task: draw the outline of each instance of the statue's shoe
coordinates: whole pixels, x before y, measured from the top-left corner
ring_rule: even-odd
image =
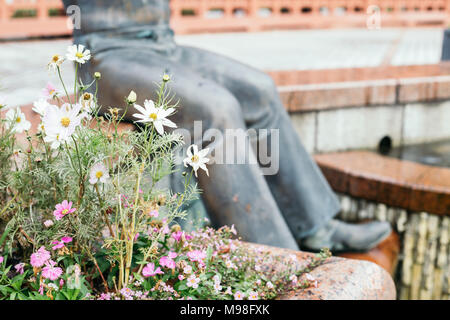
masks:
[[[301,249],[307,251],[317,252],[324,248],[329,248],[333,253],[348,252],[365,252],[371,250],[388,237],[392,231],[391,225],[387,222],[382,222],[376,221],[363,224],[352,224],[336,220],[331,220],[328,224],[309,237],[302,239],[300,245]]]

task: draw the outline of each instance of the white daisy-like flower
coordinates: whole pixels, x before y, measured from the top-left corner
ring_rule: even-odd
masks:
[[[69,104],[65,104],[60,108],[55,106],[48,110],[43,118],[43,124],[45,131],[46,136],[44,139],[44,141],[52,143],[52,149],[57,148],[61,142],[66,141],[71,137],[75,130],[80,124],[82,120],[87,114],[83,113],[80,114],[81,108],[81,104],[75,104],[72,108]]]
[[[78,63],[83,64],[90,60],[91,56],[90,50],[86,49],[83,45],[79,44],[81,45],[73,45],[68,47],[66,56],[68,60],[74,61]]]
[[[57,71],[57,70],[61,65],[64,61],[66,59],[60,55],[57,54],[53,55],[51,60],[48,65],[48,69],[53,71]]]
[[[55,130],[51,130],[45,131],[45,129],[43,124],[41,124],[42,130],[43,132],[44,130],[46,135],[45,134],[44,140],[45,142],[50,144],[51,149],[55,149],[59,148],[61,144],[64,140],[61,139],[61,136],[59,132]]]
[[[93,94],[85,92],[81,95],[79,103],[80,103],[82,107],[82,111],[87,113],[91,114],[95,112],[96,106],[94,96]]]
[[[15,133],[21,133],[25,131],[27,131],[31,128],[31,124],[30,122],[26,120],[25,114],[22,112],[20,108],[13,108],[15,109],[10,109],[6,114],[5,116],[8,122],[7,121],[7,126]]]
[[[136,104],[134,106],[140,113],[133,114],[134,117],[139,119],[141,119],[135,122],[146,123],[152,123],[157,132],[161,135],[165,134],[164,133],[164,127],[177,128],[177,125],[173,122],[166,118],[171,115],[175,112],[174,108],[165,109],[161,107],[157,108],[152,100],[145,100],[144,107]]]
[[[47,110],[50,105],[47,100],[46,98],[40,98],[40,99],[34,102],[33,104],[34,108],[33,106],[32,110],[37,113],[42,117],[45,116]]]
[[[209,152],[209,148],[202,150],[199,151],[197,145],[191,145],[187,150],[187,155],[188,157],[183,160],[184,165],[186,168],[189,164],[192,167],[195,173],[196,177],[198,176],[197,173],[198,169],[200,169],[204,170],[207,174],[209,177],[209,172],[206,166],[210,159],[206,157]]]
[[[89,183],[93,185],[99,182],[104,183],[108,182],[109,178],[110,178],[108,170],[104,164],[100,162],[94,164],[91,169],[90,172],[90,176]]]

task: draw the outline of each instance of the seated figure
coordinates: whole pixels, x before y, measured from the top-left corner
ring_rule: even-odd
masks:
[[[340,211],[340,204],[318,167],[303,147],[284,107],[272,79],[265,73],[223,56],[192,47],[178,46],[174,41],[173,32],[169,26],[169,0],[64,0],[65,6],[78,5],[81,9],[81,28],[74,30],[74,43],[84,45],[94,53],[92,60],[81,68],[80,75],[84,83],[89,83],[97,71],[101,73],[99,104],[106,107],[121,105],[132,88],[137,93],[141,106],[144,98],[155,99],[155,85],[165,73],[173,76],[172,91],[180,101],[178,112],[170,118],[180,127],[193,131],[194,121],[202,121],[204,133],[211,128],[222,131],[226,129],[278,129],[280,157],[278,173],[271,175],[263,175],[259,166],[250,164],[209,164],[209,177],[199,172],[198,183],[203,192],[202,199],[214,225],[234,225],[244,240],[286,248],[297,249],[299,244],[305,249],[315,251],[327,247],[333,250],[352,251],[362,251],[372,248],[387,237],[391,231],[390,224],[383,222],[372,222],[361,225],[352,225],[333,219]],[[211,137],[204,135],[199,141],[193,141],[201,148],[217,149],[224,141],[212,141]],[[128,110],[127,119],[133,121],[135,110]]]

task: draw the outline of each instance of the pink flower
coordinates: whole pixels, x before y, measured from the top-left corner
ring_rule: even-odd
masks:
[[[65,283],[63,279],[60,279],[59,285],[61,289],[62,288],[64,284]]]
[[[187,283],[185,284],[189,287],[192,287],[193,289],[197,289],[199,285],[200,279],[194,274],[187,279]]]
[[[157,218],[159,215],[159,214],[158,210],[153,210],[148,214],[152,217],[153,217]]]
[[[234,299],[237,300],[243,300],[245,296],[244,295],[242,292],[238,291],[234,294]]]
[[[42,276],[47,279],[49,279],[53,281],[56,280],[62,275],[63,271],[61,268],[57,267],[55,267],[57,263],[52,260],[48,260],[46,264],[42,271]]]
[[[136,242],[138,239],[140,235],[140,233],[137,233],[135,236],[134,241]]]
[[[64,248],[65,246],[66,245],[62,242],[58,241],[54,241],[51,243],[55,246],[52,247],[52,250],[55,250],[53,251]]]
[[[230,232],[234,234],[235,235],[237,235],[237,232],[235,228],[235,225],[233,224],[230,230]]]
[[[190,260],[190,261],[195,262],[203,263],[203,261],[206,257],[206,253],[202,251],[198,250],[194,250],[187,253],[187,255]]]
[[[66,243],[70,243],[74,240],[73,239],[72,237],[63,237],[62,239],[61,237],[61,242]]]
[[[44,293],[44,284],[45,283],[41,282],[40,287],[38,293],[39,291],[40,295],[43,295]]]
[[[153,263],[149,263],[143,268],[142,273],[144,277],[151,277],[155,276],[159,274],[164,274],[164,271],[163,273],[160,267],[159,267],[155,269],[155,264]]]
[[[175,269],[176,265],[175,261],[171,258],[168,256],[163,256],[162,258],[161,256],[159,263],[162,267],[166,267],[170,269]]]
[[[56,89],[53,84],[49,82],[46,87],[42,90],[42,93],[43,97],[51,99],[55,97],[54,96],[58,94],[57,90]]]
[[[17,273],[23,274],[24,272],[25,263],[18,263],[20,264],[16,264],[14,268],[15,268]]]
[[[64,237],[60,239],[62,240],[60,241],[54,241],[51,243],[55,246],[52,247],[52,250],[56,250],[64,248],[66,243],[69,243],[73,241],[73,238],[69,237]]]
[[[183,235],[183,232],[181,231],[176,232],[172,233],[172,237],[178,242],[180,242],[181,239]]]
[[[185,279],[185,276],[184,276],[180,274],[178,277],[179,280],[181,281]]]
[[[60,204],[57,204],[55,207],[56,210],[53,213],[55,217],[58,221],[68,214],[70,214],[76,211],[76,208],[72,208],[72,202],[67,202],[69,201],[65,200]]]
[[[174,259],[178,256],[177,253],[173,252],[169,252],[168,256],[170,259]]]
[[[30,260],[32,266],[38,268],[43,266],[50,258],[50,253],[42,246],[37,252],[32,254]]]
[[[51,220],[47,220],[44,222],[44,226],[47,228],[51,228],[49,227],[53,226],[54,222]]]
[[[0,257],[0,264],[2,264],[4,260],[4,259],[1,255]]]

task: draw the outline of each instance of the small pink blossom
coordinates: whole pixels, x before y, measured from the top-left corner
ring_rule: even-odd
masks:
[[[73,239],[72,237],[63,237],[62,239],[61,237],[61,242],[66,243],[70,243],[74,240]]]
[[[0,257],[0,264],[2,264],[4,260],[4,259],[1,255]]]
[[[42,246],[37,252],[32,254],[30,260],[32,266],[38,268],[43,266],[50,258],[50,253]]]
[[[44,222],[44,226],[47,228],[49,228],[54,225],[54,222],[51,220],[47,220]]]
[[[45,294],[44,293],[44,286],[43,282],[41,282],[40,287],[38,291],[40,294],[41,295]]]
[[[152,217],[153,217],[157,218],[159,215],[159,214],[158,210],[153,210],[148,214]]]
[[[181,281],[185,279],[185,276],[184,276],[180,274],[178,277],[179,280]]]
[[[242,292],[238,291],[234,294],[234,299],[237,300],[243,300],[245,296],[244,295]]]
[[[23,274],[24,272],[25,263],[21,263],[17,264],[13,267],[15,268],[17,273]]]
[[[60,204],[57,204],[53,213],[55,217],[58,221],[62,219],[63,217],[76,211],[76,208],[72,208],[72,202],[67,202],[69,201],[65,200]]]
[[[43,97],[51,99],[58,95],[57,89],[55,87],[52,83],[48,82],[47,86],[42,90],[42,93]]]
[[[187,283],[185,284],[189,287],[192,287],[194,289],[198,288],[198,285],[200,281],[200,278],[199,278],[194,274],[187,279]]]
[[[164,271],[163,273],[160,267],[159,267],[155,269],[155,264],[153,263],[149,263],[143,268],[142,273],[144,277],[151,277],[155,276],[159,274],[164,274]]]
[[[172,238],[173,238],[178,242],[180,242],[181,238],[182,240],[183,232],[181,231],[176,232],[172,233]]]
[[[249,293],[248,301],[249,300],[259,300],[259,297],[257,292],[253,291]]]
[[[187,253],[187,257],[191,260],[189,261],[203,263],[203,261],[206,257],[206,253],[202,251],[198,250],[194,250]]]
[[[52,250],[56,250],[64,248],[66,243],[71,243],[73,240],[73,238],[69,237],[64,237],[60,239],[62,240],[60,241],[54,241],[51,243],[55,246],[52,247]]]
[[[175,269],[176,265],[175,261],[171,258],[168,256],[164,256],[160,258],[159,264],[164,267],[166,267],[170,269]]]
[[[56,262],[52,261],[54,260],[48,260],[46,264],[42,271],[42,276],[45,278],[53,281],[58,279],[63,273],[63,270],[61,269],[62,268],[56,267]]]
[[[169,252],[168,256],[170,259],[174,259],[178,256],[177,253],[173,252]]]
[[[58,241],[54,241],[51,243],[55,246],[52,247],[52,250],[55,250],[53,251],[61,249],[65,247],[65,244],[62,242]]]

